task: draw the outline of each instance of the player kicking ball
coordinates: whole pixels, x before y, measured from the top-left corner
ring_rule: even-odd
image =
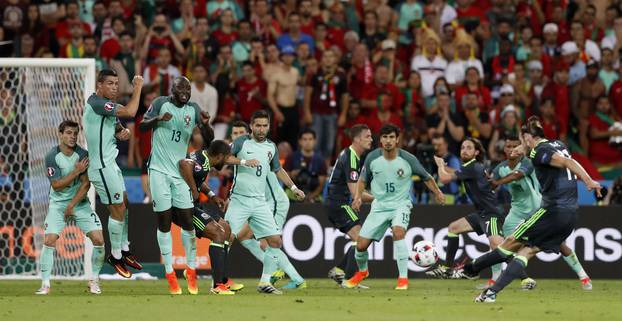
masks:
[[[436,200],[439,204],[444,204],[445,198],[432,177],[422,166],[418,159],[413,155],[398,147],[400,131],[395,125],[387,124],[380,129],[380,143],[382,147],[373,151],[366,157],[361,176],[357,183],[357,187],[352,206],[354,210],[359,211],[362,203],[362,196],[366,185],[370,185],[371,193],[374,197],[370,212],[361,228],[356,246],[355,257],[359,271],[351,278],[343,282],[343,286],[347,288],[354,288],[369,275],[368,268],[368,254],[367,249],[373,241],[378,241],[383,238],[387,228],[391,228],[393,235],[393,247],[397,262],[399,274],[396,290],[408,290],[408,263],[409,251],[404,238],[410,219],[412,204],[410,193],[412,186],[412,177],[416,175],[422,178],[429,189],[434,193]]]
[[[119,152],[116,145],[117,140],[128,140],[131,134],[129,130],[125,128],[119,123],[118,118],[133,118],[138,109],[143,80],[141,76],[135,76],[132,81],[133,91],[130,100],[126,106],[115,103],[119,88],[119,80],[115,71],[110,69],[104,69],[97,75],[96,93],[90,96],[85,107],[82,120],[89,151],[90,164],[88,170],[88,178],[94,186],[102,203],[107,205],[110,215],[108,222],[108,230],[111,247],[111,255],[106,259],[122,277],[129,278],[132,274],[127,266],[140,270],[142,266],[130,252],[128,234],[128,225],[127,194],[121,170],[115,161]]]
[[[272,274],[276,271],[279,262],[284,262],[288,260],[286,254],[280,249],[282,245],[281,231],[267,205],[265,197],[267,185],[267,173],[271,171],[275,172],[278,179],[291,189],[299,200],[304,199],[305,194],[295,186],[288,174],[283,170],[279,162],[278,150],[275,144],[267,138],[270,125],[269,115],[263,109],[254,113],[251,118],[251,126],[252,134],[239,137],[233,142],[232,156],[227,160],[227,164],[236,165],[233,185],[231,189],[230,202],[225,216],[231,227],[232,232],[237,238],[244,225],[248,223],[255,236],[258,240],[265,239],[268,245],[264,252],[262,275],[257,290],[262,293],[271,294],[283,294],[280,290],[276,289],[270,282]]]
[[[142,131],[153,129],[152,148],[148,164],[150,188],[153,199],[153,209],[156,215],[158,224],[157,235],[158,244],[164,261],[165,275],[169,284],[169,294],[182,294],[172,263],[172,237],[170,231],[174,213],[181,230],[182,243],[187,259],[187,267],[184,272],[187,280],[187,286],[189,294],[198,294],[198,288],[196,272],[196,250],[196,235],[193,223],[194,202],[193,195],[188,184],[183,179],[179,170],[179,161],[186,158],[189,142],[195,126],[203,126],[205,115],[202,115],[198,105],[189,101],[191,94],[190,81],[184,77],[178,77],[173,81],[172,96],[155,98],[139,126]]]
[[[465,265],[463,269],[456,272],[467,279],[477,277],[480,271],[489,266],[512,259],[495,284],[476,297],[475,302],[495,302],[498,294],[514,279],[520,276],[521,272],[527,265],[528,260],[541,251],[556,253],[560,252],[560,245],[572,233],[577,221],[578,196],[577,189],[577,176],[585,183],[588,190],[596,190],[596,195],[601,196],[601,187],[599,183],[593,180],[580,164],[571,158],[565,145],[560,141],[549,141],[544,138],[544,131],[537,117],[531,116],[526,125],[526,131],[523,136],[526,147],[532,150],[529,154],[542,189],[542,203],[540,209],[533,214],[529,219],[518,226],[511,236],[507,237],[496,250],[486,254]]]
[[[105,250],[101,223],[97,215],[92,209],[87,196],[90,184],[86,171],[89,165],[88,152],[76,144],[79,131],[79,124],[66,119],[59,126],[59,145],[55,146],[46,154],[45,161],[48,178],[51,184],[49,196],[49,208],[45,220],[44,243],[40,256],[40,266],[42,278],[42,287],[35,293],[39,295],[46,295],[50,293],[50,277],[54,261],[55,246],[61,232],[70,220],[74,220],[76,224],[91,240],[93,244],[93,252],[91,257],[92,271],[92,279],[88,281],[89,292],[93,294],[100,294],[101,290],[99,286],[98,277],[104,261]]]

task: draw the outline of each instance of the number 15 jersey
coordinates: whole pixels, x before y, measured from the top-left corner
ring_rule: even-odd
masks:
[[[267,186],[267,173],[270,171],[276,172],[281,168],[277,146],[273,142],[267,139],[259,143],[249,135],[245,135],[235,139],[232,150],[232,155],[241,160],[250,160],[255,159],[259,161],[259,165],[253,168],[239,165],[234,167],[234,181],[230,193],[247,197],[260,198],[265,200],[265,194]]]

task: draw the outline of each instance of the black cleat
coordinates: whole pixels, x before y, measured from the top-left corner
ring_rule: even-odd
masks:
[[[132,275],[131,271],[128,270],[124,263],[123,259],[117,259],[112,256],[112,255],[108,255],[107,261],[115,270],[118,274],[125,278],[130,278]]]
[[[143,266],[138,262],[133,254],[129,251],[122,251],[122,259],[125,265],[129,266],[137,270],[142,270]]]

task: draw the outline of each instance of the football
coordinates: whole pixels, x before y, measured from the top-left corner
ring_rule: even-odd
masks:
[[[415,264],[421,267],[428,267],[434,264],[438,261],[438,255],[435,249],[434,243],[429,241],[423,240],[416,243],[413,248],[413,252],[411,258]]]

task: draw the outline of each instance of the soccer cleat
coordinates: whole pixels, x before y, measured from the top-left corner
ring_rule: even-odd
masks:
[[[122,251],[122,259],[125,264],[137,270],[142,270],[143,266],[137,261],[135,256],[129,251]]]
[[[536,288],[537,283],[534,279],[530,278],[526,278],[526,279],[521,280],[521,288],[524,290],[532,290]]]
[[[364,270],[366,271],[360,271],[356,272],[354,276],[348,280],[346,280],[342,283],[342,287],[347,288],[354,288],[358,286],[361,282],[369,276],[369,274],[368,270]]]
[[[475,302],[484,303],[494,303],[496,300],[497,293],[489,289],[486,289],[479,295],[475,298]]]
[[[37,295],[48,295],[50,293],[51,289],[49,286],[42,286],[34,293]]]
[[[582,285],[582,289],[588,291],[592,290],[593,288],[591,280],[589,277],[586,277],[580,280]]]
[[[231,279],[228,279],[226,284],[225,284],[228,288],[230,290],[236,292],[241,290],[244,288],[244,284],[236,283]]]
[[[89,280],[88,283],[89,292],[92,294],[101,294],[101,292],[102,292],[100,288],[99,283],[97,280]]]
[[[328,273],[328,277],[333,280],[339,285],[341,285],[343,282],[345,278],[345,273],[341,268],[337,267],[333,267]]]
[[[408,278],[398,278],[397,287],[396,285],[395,290],[408,290]]]
[[[276,285],[277,282],[281,280],[285,277],[285,273],[283,270],[279,269],[278,269],[274,272],[273,272],[270,278],[270,283],[274,285]]]
[[[112,255],[108,255],[107,261],[115,270],[119,275],[125,278],[130,278],[132,275],[131,271],[129,271],[125,265],[123,260],[114,258]]]
[[[188,292],[193,295],[199,294],[198,293],[197,275],[195,269],[186,268],[183,272],[184,277],[187,281],[187,284]]]
[[[447,278],[456,279],[463,279],[474,280],[479,279],[479,274],[475,273],[468,272],[466,268],[462,268],[457,270],[452,270],[450,276]]]
[[[174,271],[170,273],[166,273],[165,276],[169,284],[169,293],[173,295],[178,295],[182,294],[182,290],[179,286],[175,271]]]
[[[235,292],[231,290],[230,289],[227,285],[220,283],[221,284],[217,284],[216,287],[213,288],[209,291],[212,293],[218,295],[235,295]]]
[[[425,273],[428,276],[437,278],[442,279],[450,278],[451,274],[452,276],[452,271],[447,266],[440,264],[437,265],[432,267],[428,269]]]
[[[281,288],[282,289],[303,289],[307,288],[307,284],[305,280],[301,281],[303,282],[297,283],[291,279],[286,285]]]
[[[281,295],[283,292],[274,287],[272,284],[268,283],[259,283],[257,289],[258,292],[268,294]]]

